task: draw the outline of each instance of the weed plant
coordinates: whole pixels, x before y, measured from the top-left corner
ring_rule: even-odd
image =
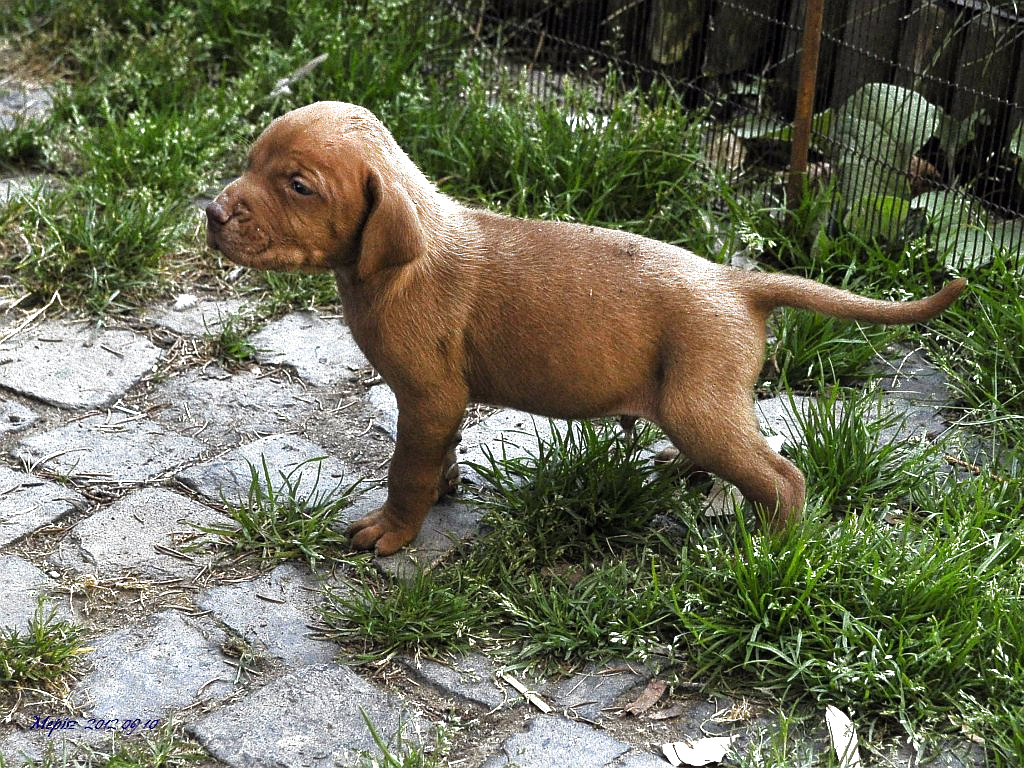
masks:
[[[799,407],[791,398],[791,407],[798,438],[788,449],[789,458],[803,470],[807,483],[808,497],[823,509],[839,514],[890,510],[897,502],[908,500],[907,489],[923,482],[940,462],[941,443],[928,442],[906,430],[906,418],[901,412],[870,391],[833,389],[807,402],[806,407]]]
[[[454,561],[405,583],[360,572],[360,592],[331,596],[323,617],[339,638],[358,647],[366,659],[402,652],[436,654],[482,649],[504,656],[506,665],[570,670],[590,662],[623,656],[661,664],[682,664],[688,676],[752,685],[783,702],[840,705],[865,727],[890,723],[916,738],[963,728],[986,739],[994,765],[1012,765],[1024,749],[1015,720],[1024,706],[1024,624],[1021,620],[1024,489],[1016,478],[940,474],[935,451],[908,439],[886,442],[879,434],[897,425],[872,394],[832,394],[800,423],[809,443],[796,458],[809,474],[812,508],[805,521],[779,534],[755,533],[743,516],[724,525],[700,519],[701,500],[690,490],[646,476],[652,495],[633,511],[643,517],[653,503],[662,516],[636,529],[614,495],[620,483],[580,478],[618,461],[623,469],[638,458],[608,445],[609,428],[578,428],[571,439],[559,434],[526,460],[495,456],[483,470],[496,488],[484,535]],[[611,510],[618,523],[578,527],[573,515],[589,520],[593,510]],[[537,476],[542,489],[561,488],[532,508]],[[558,545],[537,542],[549,535]]]
[[[1007,262],[1000,260],[973,281],[966,296],[933,323],[935,331],[931,348],[933,355],[950,378],[954,392],[970,410],[966,417],[978,425],[988,426],[991,434],[1005,435],[1007,445],[1017,443],[1024,437],[1024,304],[1024,275]]]
[[[239,502],[223,499],[225,510],[232,523],[193,526],[201,532],[216,537],[215,547],[230,553],[256,556],[263,566],[270,566],[289,559],[302,559],[314,568],[320,561],[340,555],[346,549],[347,537],[337,530],[341,525],[340,512],[350,504],[359,481],[347,486],[339,482],[334,488],[321,488],[321,460],[316,459],[304,462],[288,473],[271,471],[264,456],[261,468],[249,462],[250,480],[246,500]],[[309,490],[303,489],[303,474],[311,465],[315,465],[315,479]]]
[[[76,624],[57,618],[56,608],[49,608],[41,597],[25,632],[10,628],[0,630],[0,688],[40,688],[59,691],[74,673],[81,655],[89,650],[81,645],[82,629]]]
[[[564,430],[552,425],[546,439],[537,434],[537,450],[522,456],[488,456],[488,462],[474,466],[493,492],[483,502],[490,511],[483,525],[501,527],[508,534],[515,532],[515,542],[505,551],[495,554],[511,568],[546,566],[585,558],[587,553],[603,551],[618,538],[645,531],[658,515],[671,514],[675,508],[676,478],[669,472],[657,471],[642,451],[651,436],[625,437],[608,422],[572,421]]]
[[[335,594],[323,617],[342,639],[376,655],[384,648],[431,654],[515,643],[515,665],[534,664],[546,669],[577,667],[591,660],[624,655],[646,657],[659,642],[656,626],[669,614],[661,600],[657,564],[665,530],[686,527],[693,496],[682,491],[671,474],[657,474],[642,457],[643,442],[623,438],[609,425],[574,423],[565,431],[552,427],[549,440],[524,457],[496,457],[476,468],[493,483],[483,527],[488,532],[460,557],[458,567],[423,574],[411,581],[390,583],[361,572],[362,588],[354,595]],[[664,518],[662,525],[651,525],[657,515]]]

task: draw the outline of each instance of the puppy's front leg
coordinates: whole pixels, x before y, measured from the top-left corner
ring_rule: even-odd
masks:
[[[457,441],[458,432],[466,402],[443,407],[436,401],[426,402],[414,400],[399,403],[399,413],[397,443],[388,471],[388,496],[384,505],[351,525],[348,532],[355,549],[374,549],[378,556],[391,555],[416,537],[429,510],[436,501],[445,485],[448,461],[454,458],[453,446]]]

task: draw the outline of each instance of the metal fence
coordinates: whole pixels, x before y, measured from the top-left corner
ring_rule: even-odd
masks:
[[[977,268],[1002,255],[1024,267],[1024,58],[1024,9],[1019,16],[1016,3],[965,0],[482,0],[455,2],[464,16],[473,18],[483,39],[500,40],[503,51],[534,70],[600,78],[613,69],[623,81],[643,87],[655,80],[669,81],[691,107],[708,109],[712,142],[731,141],[727,172],[748,173],[753,165],[777,163],[783,171],[801,163],[791,150],[801,91],[801,66],[807,91],[810,167],[817,178],[828,177],[836,193],[836,222],[866,238],[923,242],[954,268]],[[820,27],[805,38],[805,23],[817,10]],[[808,66],[809,39],[819,48],[816,69]]]

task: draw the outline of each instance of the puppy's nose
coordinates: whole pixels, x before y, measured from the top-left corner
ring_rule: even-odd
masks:
[[[230,212],[218,201],[216,199],[206,207],[205,211],[209,222],[223,225],[227,223],[231,216]]]

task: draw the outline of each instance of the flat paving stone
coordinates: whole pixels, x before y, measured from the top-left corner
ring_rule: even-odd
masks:
[[[377,564],[381,571],[399,579],[408,580],[438,564],[459,544],[477,533],[482,512],[479,507],[455,500],[445,499],[432,507],[418,535],[409,545],[393,555],[378,559]]]
[[[10,433],[22,431],[33,425],[38,419],[38,414],[27,406],[12,400],[0,400],[0,435]]]
[[[243,439],[286,432],[310,416],[319,407],[316,399],[299,384],[283,382],[246,371],[232,375],[215,365],[201,370],[192,370],[163,382],[154,389],[150,399],[162,407],[154,418],[173,429],[186,432],[202,442],[220,447],[235,445]]]
[[[480,507],[456,497],[445,497],[431,508],[417,537],[407,546],[393,555],[377,559],[376,564],[381,571],[398,578],[408,579],[434,566],[461,542],[476,534],[482,514]],[[341,519],[346,526],[382,506],[387,499],[387,490],[382,486],[370,490],[357,498],[350,506],[343,510]]]
[[[51,524],[77,508],[84,507],[85,501],[79,493],[56,483],[0,465],[0,546],[5,546],[41,527]]]
[[[120,398],[158,363],[161,351],[147,339],[127,330],[102,330],[81,324],[73,325],[53,321],[35,326],[6,341],[0,351],[0,387],[56,406],[68,408],[85,408],[109,405]]]
[[[89,717],[118,718],[165,719],[173,711],[193,705],[198,701],[218,702],[233,691],[236,672],[219,649],[227,639],[226,634],[210,622],[200,622],[171,610],[150,616],[147,622],[105,634],[94,642],[95,650],[89,657],[93,670],[82,679],[73,692],[73,699]]]
[[[51,112],[53,100],[50,90],[40,85],[5,78],[0,81],[0,130],[11,131],[23,120],[41,120]]]
[[[199,607],[210,612],[226,625],[248,641],[260,643],[270,655],[293,665],[305,665],[331,661],[338,652],[338,647],[332,643],[310,637],[310,623],[318,619],[316,595],[320,588],[318,581],[305,566],[286,562],[269,573],[252,581],[212,588],[203,593],[198,600]]]
[[[355,378],[359,370],[368,367],[369,363],[354,341],[347,326],[339,320],[322,318],[314,312],[295,312],[265,326],[262,330],[250,337],[249,341],[256,350],[256,358],[260,363],[292,366],[301,380],[314,385],[326,385]]]
[[[286,766],[290,768],[333,768],[337,765],[360,765],[364,755],[381,755],[364,717],[368,719],[376,733],[391,750],[400,753],[429,744],[432,726],[394,694],[384,693],[345,666],[326,664],[308,666],[290,672],[273,682],[239,700],[218,708],[187,729],[216,758],[235,768]]]
[[[430,686],[457,701],[491,711],[520,704],[523,698],[508,686],[497,679],[498,666],[483,654],[468,654],[441,662],[419,656],[402,658],[398,661],[415,679]]]
[[[781,396],[757,400],[755,404],[755,411],[762,429],[769,434],[781,435],[788,442],[793,445],[802,445],[804,441],[803,435],[799,427],[798,414],[805,414],[810,406],[815,402],[815,398],[799,395],[793,395],[791,401],[789,396]]]
[[[501,754],[493,756],[484,763],[482,768],[501,768],[506,765],[518,768],[564,768],[568,765],[578,768],[611,768],[623,765],[621,760],[630,756],[631,746],[615,739],[603,732],[582,723],[555,716],[541,715],[530,721],[525,731],[512,736],[503,743]],[[633,765],[646,768],[645,753],[637,751],[632,756],[634,760]],[[666,764],[662,761],[656,761],[651,756],[650,766]]]
[[[591,722],[600,722],[606,715],[608,711],[614,709],[624,694],[648,680],[650,675],[635,665],[622,662],[592,668],[561,681],[553,686],[544,686],[542,690],[561,710]]]
[[[219,503],[223,498],[232,503],[244,502],[248,497],[253,480],[253,469],[257,472],[258,485],[266,492],[268,485],[264,462],[270,473],[270,483],[275,491],[293,488],[297,497],[315,500],[333,498],[358,479],[358,475],[342,462],[329,456],[322,448],[304,439],[291,435],[273,435],[253,441],[229,452],[220,457],[186,469],[177,475],[179,480],[208,499]]]
[[[0,554],[0,629],[5,630],[13,629],[22,632],[27,630],[29,621],[36,613],[40,596],[46,595],[49,590],[57,586],[56,582],[35,566],[18,556],[7,554]],[[67,619],[71,616],[63,601],[47,600],[44,608],[48,611],[57,608],[57,617]]]
[[[374,411],[374,427],[388,435],[393,441],[397,439],[398,407],[397,401],[393,392],[388,385],[382,383],[377,385],[370,387],[367,393],[367,399]]]
[[[192,295],[180,295],[173,302],[160,304],[146,309],[141,316],[141,320],[145,323],[165,328],[182,335],[195,336],[217,335],[230,323],[244,314],[249,303],[242,299],[213,300],[200,298]]]
[[[32,435],[21,440],[14,449],[13,456],[28,466],[38,466],[65,476],[86,482],[129,484],[145,483],[166,475],[175,469],[198,458],[206,448],[198,441],[168,430],[153,421],[113,413],[107,416],[97,415],[72,422],[61,428]]]
[[[106,577],[130,573],[152,578],[191,578],[201,573],[214,559],[213,555],[174,554],[183,542],[198,543],[202,538],[192,525],[231,524],[230,518],[175,492],[161,488],[143,488],[97,511],[74,526],[70,534],[59,546],[54,558],[61,567]]]
[[[488,465],[487,452],[496,459],[506,458],[519,458],[537,454],[539,442],[551,440],[552,429],[563,435],[568,428],[568,423],[560,420],[552,420],[520,411],[506,409],[495,412],[480,422],[464,428],[461,441],[456,453],[460,466],[462,478],[476,484],[483,484],[483,478],[469,465],[473,464]]]

